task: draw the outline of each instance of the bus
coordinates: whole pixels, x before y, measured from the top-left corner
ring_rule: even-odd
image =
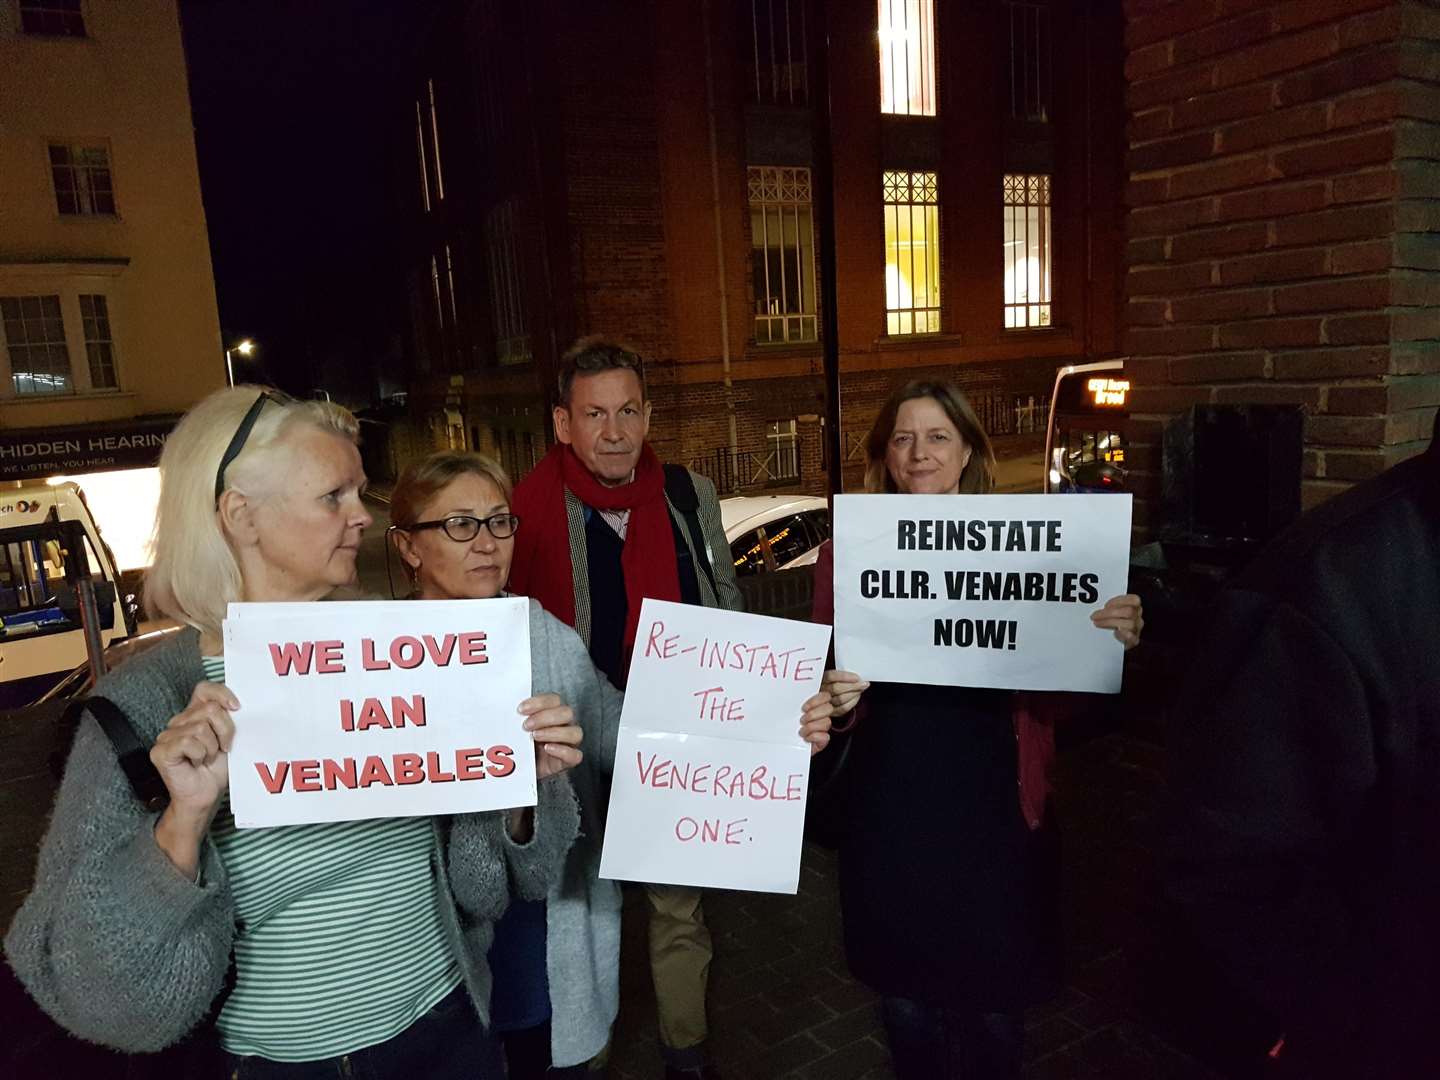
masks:
[[[1124,424],[1128,417],[1129,381],[1126,377],[1123,358],[1066,366],[1058,370],[1052,394],[1045,450],[1043,492],[1052,493],[1124,491],[1126,462]]]
[[[83,493],[74,483],[28,485],[0,492],[0,710],[28,706],[88,658],[75,584],[66,580],[64,522],[78,522],[83,538],[80,564],[93,580],[99,608],[99,638],[104,647],[137,634],[134,609],[125,600],[114,555],[102,536]]]

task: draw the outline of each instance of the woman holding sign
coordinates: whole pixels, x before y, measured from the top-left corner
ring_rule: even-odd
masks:
[[[621,891],[617,882],[598,878],[606,800],[613,768],[622,695],[592,666],[602,708],[582,715],[584,763],[570,775],[580,804],[581,831],[569,854],[566,870],[544,901],[528,899],[513,903],[497,926],[489,961],[494,974],[492,1021],[503,1040],[510,1080],[585,1076],[587,1063],[604,1049],[618,1009]],[[406,468],[392,493],[391,516],[397,546],[417,599],[484,599],[500,595],[506,586],[520,519],[510,511],[511,485],[506,473],[489,458],[473,453],[445,450]],[[827,691],[807,700],[800,733],[817,751],[829,742],[830,703]],[[576,666],[591,666],[586,648],[576,632],[544,611],[532,611],[532,620],[545,621]]]
[[[554,620],[531,618],[533,683],[547,691],[517,704],[535,740],[539,803],[532,809],[444,818],[409,817],[237,830],[227,802],[228,762],[240,703],[225,685],[221,625],[231,601],[312,601],[354,582],[359,541],[369,523],[355,417],[330,403],[293,401],[245,386],[212,393],[181,420],[163,450],[154,564],[146,583],[147,605],[185,628],[99,681],[95,692],[116,704],[144,744],[168,796],[158,814],[139,802],[99,724],[81,723],[39,859],[36,883],[5,939],[10,963],[31,994],[63,1027],[87,1040],[130,1053],[159,1051],[196,1032],[189,1072],[233,1076],[501,1077],[504,1073],[488,1025],[491,929],[512,897],[544,899],[559,878],[581,822],[567,771],[582,760],[575,715],[609,708],[583,650],[554,631]]]
[[[840,886],[847,958],[854,975],[879,992],[897,1074],[904,1080],[1019,1076],[1024,1008],[1049,998],[1060,987],[1059,839],[1046,805],[1046,767],[1054,752],[1050,728],[1034,718],[1044,696],[986,689],[865,682],[860,674],[831,670],[824,679],[837,716],[851,712],[863,696],[863,716],[853,732],[840,859]],[[889,396],[867,438],[866,490],[872,493],[985,494],[994,489],[991,443],[961,391],[950,383],[911,382]],[[1128,648],[1137,642],[1142,624],[1139,598],[1126,595],[1111,600],[1090,617],[1098,632],[1113,632]],[[830,623],[833,613],[833,551],[827,542],[817,558],[814,619]]]

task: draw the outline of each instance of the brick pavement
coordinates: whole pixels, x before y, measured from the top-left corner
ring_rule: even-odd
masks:
[[[1170,1044],[1157,1030],[1164,1020],[1151,1014],[1148,1003],[1154,903],[1150,889],[1150,849],[1160,785],[1160,748],[1143,737],[1115,732],[1071,748],[1062,756],[1057,779],[1064,832],[1068,984],[1058,1000],[1027,1013],[1025,1080],[1057,1080],[1090,1077],[1112,1080],[1207,1080],[1217,1075]],[[711,995],[713,1055],[725,1080],[880,1080],[893,1076],[873,994],[850,978],[842,955],[834,853],[807,844],[797,898],[723,891],[707,894],[706,910],[716,940]],[[654,1000],[645,962],[645,902],[638,890],[627,890],[622,967],[622,1002],[612,1058],[611,1080],[651,1080],[661,1074],[655,1042]]]

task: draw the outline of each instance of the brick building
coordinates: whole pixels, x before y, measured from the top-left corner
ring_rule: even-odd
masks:
[[[466,445],[494,452],[520,474],[546,447],[557,357],[578,334],[599,332],[629,340],[651,360],[655,444],[665,458],[694,464],[731,489],[770,484],[823,490],[821,420],[824,411],[812,193],[811,38],[818,0],[633,0],[612,4],[457,0],[438,11],[416,56],[405,120],[405,212],[413,219],[410,303],[415,338],[409,424],[396,430],[396,459],[440,445]],[[994,433],[1043,428],[1043,405],[1058,364],[1118,353],[1122,302],[1123,54],[1121,0],[985,0],[828,0],[828,20],[843,420],[849,462],[882,397],[901,378],[930,373],[959,378]],[[740,452],[740,477],[723,469],[730,450]]]
[[[1162,476],[1162,426],[1193,405],[1272,404],[1297,406],[1303,416],[1302,501],[1307,507],[1424,449],[1440,399],[1440,204],[1436,201],[1436,162],[1440,157],[1440,7],[1415,0],[1127,0],[1126,57],[1129,151],[1126,344],[1134,417],[1129,463],[1144,499],[1136,517],[1153,525]]]

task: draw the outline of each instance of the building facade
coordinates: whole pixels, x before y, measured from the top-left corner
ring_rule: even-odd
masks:
[[[825,490],[820,291],[817,287],[813,127],[815,19],[827,18],[845,464],[858,473],[860,440],[888,390],[906,377],[950,376],[969,389],[989,429],[1002,436],[1043,430],[1045,402],[1057,365],[1117,354],[1120,333],[1122,186],[1122,18],[1119,4],[1061,0],[829,0],[636,0],[608,5],[458,0],[438,14],[418,55],[405,115],[412,314],[417,362],[411,381],[412,422],[397,458],[447,444],[493,451],[520,475],[546,448],[557,360],[577,335],[600,332],[630,342],[649,359],[656,449],[711,475],[727,491],[783,486]]]
[[[152,467],[175,416],[225,381],[225,366],[196,160],[186,70],[176,0],[3,0],[0,4],[0,483]]]
[[[1126,336],[1133,416],[1129,464],[1137,492],[1137,523],[1162,534],[1172,462],[1164,452],[1166,431],[1187,414],[1258,406],[1296,413],[1294,464],[1275,484],[1298,488],[1298,505],[1308,507],[1425,449],[1440,401],[1440,203],[1435,200],[1440,132],[1440,6],[1418,0],[1223,0],[1204,4],[1127,0],[1126,58],[1129,152]],[[1244,463],[1252,480],[1262,463]]]

